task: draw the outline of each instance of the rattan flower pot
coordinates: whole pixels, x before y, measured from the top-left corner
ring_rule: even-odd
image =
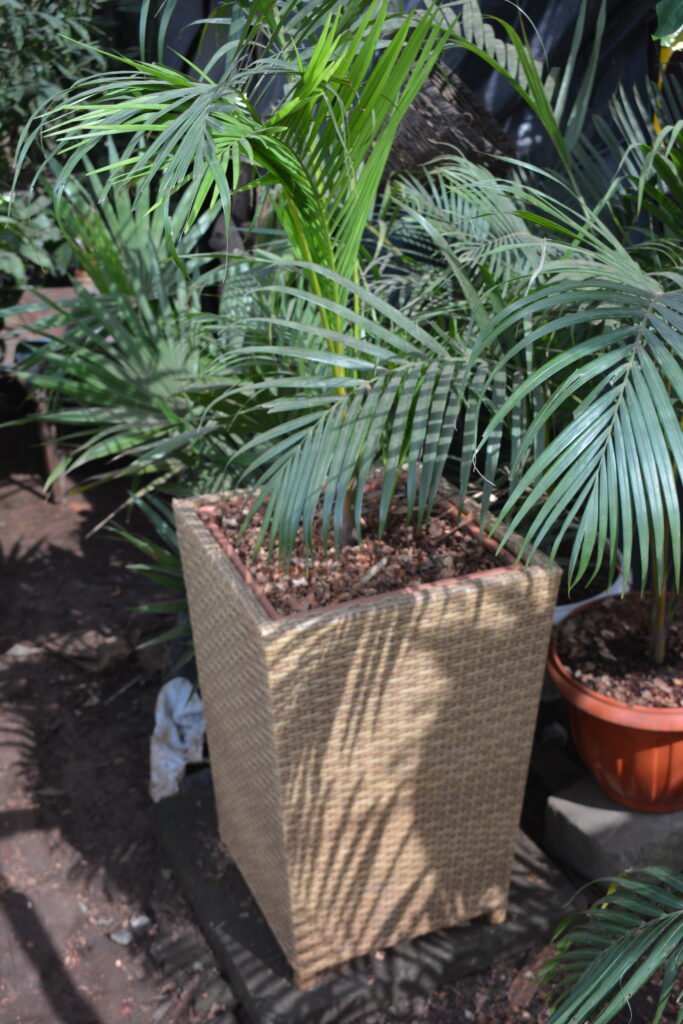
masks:
[[[560,571],[539,554],[530,565],[502,568],[290,616],[276,616],[258,595],[244,566],[218,542],[196,513],[207,498],[174,502],[212,766],[220,833],[302,986],[323,969],[374,949],[486,914],[493,920],[504,919],[513,853]]]

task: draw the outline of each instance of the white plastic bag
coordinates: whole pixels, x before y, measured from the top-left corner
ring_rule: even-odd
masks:
[[[202,762],[205,730],[205,723],[201,698],[193,690],[191,682],[184,677],[175,677],[163,685],[158,694],[155,711],[155,727],[151,739],[150,762],[150,796],[154,802],[177,793],[187,764]]]

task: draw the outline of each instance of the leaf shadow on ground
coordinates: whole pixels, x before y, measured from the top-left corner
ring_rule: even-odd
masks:
[[[115,979],[114,959],[129,958],[141,994],[152,1001],[141,1016],[150,1021],[160,1006],[171,1020],[177,1009],[174,993],[157,1003],[163,986],[185,991],[197,982],[196,965],[206,950],[171,883],[162,881],[147,790],[149,742],[160,672],[140,662],[127,642],[117,644],[113,657],[89,659],[81,647],[75,655],[57,652],[60,638],[100,633],[127,641],[134,606],[151,595],[125,567],[130,551],[101,533],[88,539],[87,532],[120,502],[126,491],[120,487],[98,489],[55,506],[44,501],[34,436],[25,428],[0,447],[0,713],[14,731],[2,735],[0,756],[16,776],[12,793],[0,802],[0,840],[3,878],[0,882],[0,910],[14,943],[48,1002],[52,1019],[69,1024],[96,1024],[113,1016],[81,992],[79,968],[64,967],[64,943],[50,940],[51,921],[40,913],[40,891],[34,903],[30,895],[42,875],[16,858],[20,848],[45,850],[45,873],[57,879],[56,861],[63,867],[59,883],[74,905],[79,898],[86,909],[73,927],[88,943],[85,959],[98,960],[105,987],[111,982],[122,1006],[128,989]],[[169,909],[169,919],[124,951],[110,942],[108,932],[124,923],[124,910],[148,911],[151,903]],[[19,654],[7,653],[19,643]]]

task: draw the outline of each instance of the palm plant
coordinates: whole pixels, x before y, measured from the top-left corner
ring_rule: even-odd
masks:
[[[469,284],[486,281],[486,287],[464,304],[476,312],[468,375],[476,375],[488,363],[474,420],[486,417],[478,469],[489,489],[492,479],[490,449],[482,465],[481,452],[487,447],[499,453],[504,442],[509,458],[509,493],[499,513],[513,531],[523,525],[529,553],[551,537],[553,556],[570,530],[575,535],[569,573],[575,582],[608,558],[614,573],[618,547],[622,550],[625,577],[638,557],[643,581],[654,590],[652,653],[658,663],[665,657],[669,591],[680,586],[680,494],[682,393],[680,209],[674,199],[678,185],[678,120],[669,133],[640,144],[637,165],[623,159],[597,210],[569,179],[534,171],[544,189],[513,176],[504,183],[478,170],[481,181],[474,196],[472,169],[455,161],[425,187],[413,184],[401,199],[402,214],[444,253],[443,277],[452,282],[460,279],[447,271],[447,259],[470,269]],[[470,453],[461,463],[464,485],[472,478]],[[624,125],[631,124],[623,97],[620,103]],[[641,116],[641,133],[654,131],[645,116]],[[442,295],[443,283],[432,273],[436,295]],[[664,98],[673,105],[674,91]]]
[[[259,472],[260,503],[265,506],[264,530],[286,558],[301,523],[306,540],[311,540],[313,519],[320,511],[324,535],[333,524],[337,543],[346,541],[345,502],[355,491],[354,526],[360,532],[363,488],[373,467],[382,464],[381,531],[386,521],[394,488],[404,466],[408,466],[408,512],[421,526],[430,510],[457,426],[461,427],[461,489],[465,493],[480,429],[482,404],[496,410],[514,385],[527,376],[533,366],[533,350],[520,351],[503,363],[499,357],[514,344],[517,328],[490,335],[490,345],[478,344],[498,310],[543,278],[543,264],[552,251],[564,256],[571,247],[563,227],[552,241],[529,229],[535,220],[519,195],[505,194],[504,185],[466,161],[456,160],[428,177],[427,189],[415,183],[399,189],[398,209],[422,237],[418,258],[424,259],[425,241],[441,265],[411,270],[407,294],[405,247],[398,255],[399,274],[386,274],[387,260],[366,263],[366,280],[359,287],[344,282],[341,295],[353,295],[353,313],[339,304],[333,311],[344,362],[335,351],[330,360],[311,348],[311,331],[290,320],[267,325],[278,329],[278,372],[263,384],[278,396],[267,400],[264,410],[293,413],[302,409],[302,391],[308,412],[276,426],[248,444],[242,454],[255,447],[259,453],[248,469]],[[573,182],[572,147],[585,121],[598,57],[601,22],[587,73],[572,112],[566,110],[569,84],[582,33],[584,4],[565,72],[559,76],[546,75],[512,27],[501,21],[506,40],[499,38],[483,20],[476,3],[466,3],[458,20],[446,13],[451,40],[472,51],[500,71],[529,102],[555,142],[563,168]],[[486,432],[482,511],[487,510],[501,451],[500,422]],[[511,443],[513,458],[522,438],[527,402],[516,408]],[[286,368],[294,337],[299,341],[296,367]],[[250,357],[273,356],[266,345],[248,350]],[[534,392],[530,405],[537,406],[540,395]],[[534,169],[516,165],[525,176]],[[380,272],[371,289],[364,285]],[[391,248],[388,264],[398,253]],[[294,388],[297,398],[286,396]]]
[[[607,880],[608,892],[597,899],[586,913],[572,915],[561,924],[555,936],[556,954],[544,966],[542,976],[554,1009],[548,1024],[607,1024],[630,1005],[632,998],[662,970],[659,993],[651,1024],[659,1024],[671,1000],[674,984],[679,976],[683,959],[683,874],[661,868],[648,868],[637,871],[629,871]],[[683,1019],[683,1006],[678,995],[675,1021],[679,1024]]]
[[[191,229],[207,203],[219,203],[229,219],[231,194],[240,186],[244,162],[259,171],[246,172],[247,187],[264,186],[310,291],[319,300],[315,308],[334,377],[344,377],[345,319],[349,297],[358,278],[363,229],[370,216],[392,141],[401,119],[439,55],[447,34],[433,13],[392,18],[384,1],[373,4],[280,4],[270,1],[256,4],[235,3],[212,12],[211,25],[224,24],[227,38],[207,68],[187,75],[145,61],[124,61],[128,70],[95,76],[56,104],[41,122],[44,137],[65,161],[60,183],[67,184],[75,167],[82,164],[104,136],[121,136],[127,140],[120,156],[108,163],[103,194],[135,181],[138,207],[149,207],[150,188],[155,187],[155,206],[164,211],[172,255],[182,232]],[[348,488],[341,532],[349,540],[353,488]],[[28,128],[19,152],[20,161],[32,143],[37,129]],[[273,79],[284,80],[284,92],[273,99]],[[341,396],[348,386],[339,380],[334,387]],[[352,330],[359,344],[360,320]]]
[[[678,123],[626,150],[598,207],[584,191],[582,168],[593,144],[582,135],[598,52],[596,47],[576,105],[568,111],[569,78],[545,75],[512,28],[503,24],[504,41],[494,35],[470,2],[459,22],[432,13],[394,23],[383,4],[368,10],[269,4],[231,7],[227,40],[209,69],[188,76],[145,62],[130,62],[126,71],[95,77],[54,106],[43,132],[65,159],[63,181],[107,133],[127,139],[120,156],[108,162],[103,194],[135,181],[142,210],[154,185],[156,207],[166,218],[179,199],[167,240],[177,262],[177,242],[212,200],[228,213],[243,161],[260,169],[248,184],[264,186],[290,244],[292,258],[275,263],[279,278],[269,286],[255,285],[260,302],[279,302],[256,315],[201,319],[223,341],[218,363],[227,375],[221,401],[257,404],[267,423],[239,452],[261,489],[265,531],[286,559],[301,524],[308,542],[317,513],[341,544],[360,531],[364,484],[378,463],[383,467],[381,529],[398,479],[408,465],[408,511],[422,523],[430,510],[456,427],[463,424],[461,483],[466,488],[481,425],[485,424],[485,506],[505,443],[511,462],[511,493],[503,511],[513,528],[532,512],[527,543],[532,551],[553,528],[559,545],[569,523],[578,523],[571,568],[574,579],[621,546],[626,577],[637,546],[645,572],[653,564],[661,627],[669,574],[680,575],[680,513],[675,481],[682,453],[676,428],[680,419],[679,248],[674,232]],[[449,34],[498,69],[525,95],[556,143],[561,166],[557,175],[511,162],[512,177],[502,182],[457,160],[428,186],[432,195],[407,187],[399,204],[443,260],[443,270],[406,316],[372,281],[373,262],[363,252],[363,236],[396,124]],[[282,75],[288,86],[279,98],[269,93],[275,75]],[[237,352],[227,342],[239,319],[242,342]],[[238,379],[257,360],[261,380]],[[617,103],[624,126],[632,121],[624,98]],[[675,89],[663,95],[675,113]],[[579,24],[568,67],[581,41]],[[641,133],[654,131],[640,116]]]
[[[608,554],[614,572],[617,547],[622,547],[625,576],[638,553],[644,587],[649,582],[653,593],[652,656],[657,664],[665,659],[670,589],[680,589],[681,553],[681,512],[678,482],[683,464],[683,396],[681,316],[683,309],[682,249],[670,228],[675,209],[671,191],[677,187],[677,148],[674,144],[646,163],[635,180],[625,171],[619,172],[612,191],[618,210],[611,227],[573,191],[569,207],[520,185],[520,197],[549,231],[570,241],[565,257],[544,262],[544,282],[501,311],[483,333],[473,351],[489,351],[494,339],[517,329],[520,339],[501,356],[491,373],[498,373],[527,349],[546,352],[542,363],[520,383],[494,413],[489,429],[497,430],[511,414],[535,397],[538,405],[521,438],[512,468],[512,488],[500,515],[510,518],[510,530],[533,512],[525,531],[528,549],[533,550],[552,529],[557,533],[556,548],[574,520],[579,522],[569,572],[578,579]],[[629,194],[635,211],[646,208],[637,234],[626,238],[618,217]],[[658,232],[653,228],[668,221],[669,228]],[[539,454],[538,439],[547,442]]]
[[[226,25],[227,40],[206,68],[187,75],[145,61],[122,61],[131,69],[88,78],[42,117],[39,128],[57,153],[68,154],[60,180],[64,182],[105,135],[128,138],[121,156],[108,164],[106,189],[132,181],[157,189],[156,202],[168,209],[172,198],[185,195],[186,229],[196,220],[209,197],[220,201],[228,218],[231,194],[239,187],[242,164],[259,169],[242,187],[270,186],[269,198],[298,258],[318,263],[341,275],[355,276],[362,236],[398,124],[437,59],[446,34],[431,14],[392,20],[385,1],[370,5],[290,4],[283,8],[272,0],[254,4],[233,3],[228,13],[221,4],[208,21]],[[339,292],[333,281],[320,282],[312,271],[312,287]],[[274,103],[268,94],[277,78],[286,86]],[[36,132],[29,127],[19,151],[20,161]],[[221,61],[226,66],[214,79],[210,74]],[[258,111],[269,102],[274,107],[265,115]]]
[[[472,423],[486,425],[475,460],[465,445],[461,462],[461,487],[467,486],[475,463],[487,498],[502,449],[508,457],[508,495],[499,512],[513,530],[523,527],[528,553],[549,542],[554,557],[566,536],[574,536],[569,572],[572,583],[597,571],[606,558],[614,575],[618,548],[623,552],[624,579],[639,560],[642,583],[653,591],[651,652],[656,664],[665,659],[671,592],[680,589],[681,541],[680,479],[683,408],[681,357],[682,268],[680,179],[683,93],[676,79],[646,84],[630,98],[621,90],[611,103],[611,123],[594,118],[589,134],[572,134],[538,88],[530,89],[531,102],[548,117],[551,139],[571,138],[571,147],[557,146],[561,164],[555,174],[510,160],[510,179],[500,182],[480,170],[475,191],[472,168],[458,160],[431,176],[426,186],[414,182],[401,186],[397,204],[407,236],[441,257],[440,273],[411,270],[400,285],[417,292],[426,311],[445,301],[471,315],[469,378],[479,376],[480,399],[469,413]],[[483,39],[490,60],[510,61],[510,54],[495,58],[495,45]],[[527,60],[530,81],[535,72]]]
[[[374,339],[372,351],[347,342],[345,353],[358,356],[345,395],[309,400],[320,409],[260,438],[261,445],[272,445],[263,482],[274,509],[269,528],[290,543],[295,522],[311,523],[316,500],[324,492],[329,512],[338,494],[376,458],[383,462],[386,511],[399,468],[407,461],[415,482],[420,464],[426,483],[417,516],[429,509],[429,487],[443,465],[458,415],[466,409],[465,441],[488,419],[478,450],[487,447],[487,458],[480,469],[488,489],[503,440],[510,455],[510,490],[500,512],[512,531],[524,522],[529,554],[552,534],[554,554],[569,530],[575,531],[569,573],[574,582],[607,560],[612,574],[620,548],[625,579],[638,557],[643,583],[653,591],[652,655],[656,663],[665,659],[670,591],[680,589],[681,519],[679,480],[683,464],[682,288],[680,210],[677,203],[679,120],[663,136],[641,144],[638,165],[622,161],[600,206],[591,206],[573,179],[535,170],[535,185],[517,178],[502,182],[457,160],[438,175],[438,203],[426,187],[416,207],[413,185],[409,215],[443,255],[443,278],[450,282],[450,291],[432,274],[441,323],[424,288],[412,322],[411,349],[391,350],[398,339],[404,346],[410,330],[399,314],[358,289],[362,337]],[[303,498],[293,496],[293,481],[311,466]],[[470,448],[465,443],[461,469],[464,487],[470,478]],[[323,384],[309,376],[306,387],[322,389]],[[282,374],[270,387],[288,387]],[[381,333],[390,324],[391,341]]]
[[[30,386],[45,389],[51,405],[41,418],[60,426],[68,453],[47,484],[59,474],[83,468],[100,471],[100,476],[133,478],[135,489],[148,493],[162,482],[181,486],[188,473],[207,486],[225,485],[228,458],[239,441],[231,431],[236,409],[227,401],[214,403],[210,420],[205,417],[209,399],[193,392],[197,378],[209,381],[215,362],[215,341],[201,331],[201,295],[216,285],[216,272],[203,257],[189,255],[211,218],[210,211],[180,240],[175,261],[165,256],[165,233],[184,212],[182,203],[167,221],[160,209],[148,216],[136,208],[132,196],[125,190],[104,197],[95,177],[87,187],[73,182],[56,203],[55,211],[60,230],[79,264],[89,274],[96,291],[75,282],[76,298],[66,303],[43,301],[41,320],[34,325],[35,331],[48,340],[22,361],[17,373]],[[104,458],[111,460],[105,471],[100,467]]]
[[[115,521],[111,526],[112,532],[130,545],[138,555],[146,560],[128,563],[126,568],[167,592],[165,598],[138,605],[135,610],[140,613],[174,617],[173,624],[152,637],[137,645],[138,650],[161,644],[176,643],[180,651],[170,671],[175,672],[189,662],[193,655],[187,605],[179,551],[171,510],[167,504],[154,494],[148,494],[143,497],[135,496],[134,503],[154,532],[155,540]]]

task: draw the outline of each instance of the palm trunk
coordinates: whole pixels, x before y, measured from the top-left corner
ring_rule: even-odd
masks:
[[[662,665],[666,659],[668,632],[668,577],[669,573],[668,556],[669,542],[668,529],[665,525],[664,550],[662,562],[662,573],[660,579],[656,566],[656,557],[654,551],[652,562],[652,608],[650,641],[651,645],[651,656],[655,665]]]
[[[340,535],[340,543],[342,547],[353,544],[356,540],[354,525],[355,519],[355,506],[356,488],[353,486],[347,490],[344,500],[342,521]]]
[[[668,617],[668,597],[666,585],[664,585],[659,592],[653,594],[651,626],[651,656],[656,666],[664,663],[667,651]]]

